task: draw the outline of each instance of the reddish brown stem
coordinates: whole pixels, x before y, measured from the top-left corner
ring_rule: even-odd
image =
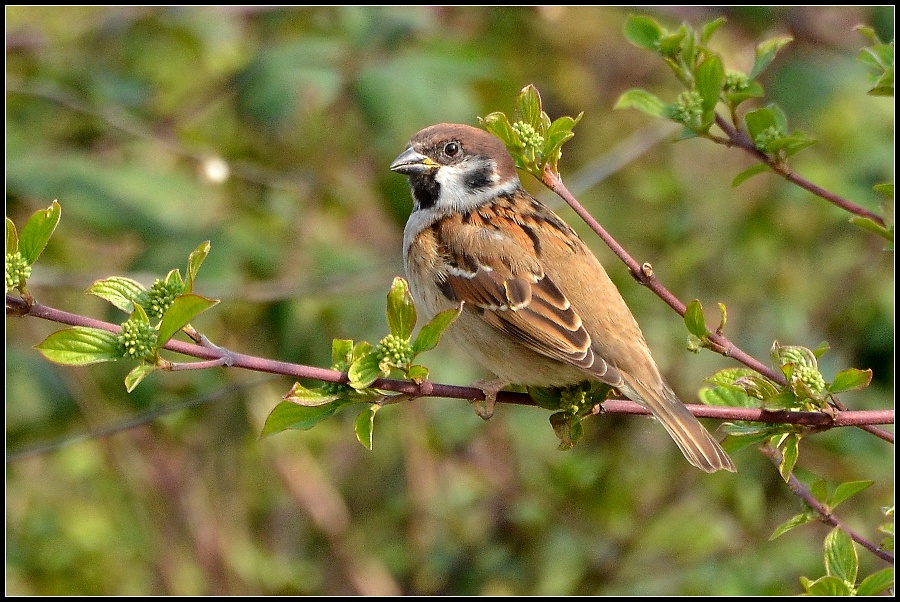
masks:
[[[824,523],[839,527],[849,535],[851,539],[864,547],[883,560],[894,565],[894,555],[860,535],[836,517],[826,505],[815,498],[810,490],[792,474],[789,478],[787,483],[792,492],[803,500],[820,518]],[[759,450],[774,463],[776,467],[780,465],[782,460],[781,452],[770,446],[763,446]]]
[[[559,175],[547,169],[544,173],[543,183],[567,202],[573,209],[598,235],[626,265],[635,279],[652,291],[683,317],[686,311],[686,305],[672,293],[653,275],[652,271],[644,269],[590,214],[565,187]],[[787,384],[784,375],[749,355],[735,345],[723,335],[716,333],[711,333],[708,338],[719,347],[722,354],[734,359],[780,384]]]
[[[790,170],[784,162],[779,162],[757,149],[748,135],[728,123],[723,116],[716,114],[716,123],[728,137],[728,143],[743,150],[789,181],[839,207],[850,213],[872,220],[882,227],[887,227],[884,219],[879,215],[860,206],[809,181]]]
[[[893,411],[859,412],[855,411],[839,412],[832,416],[822,412],[774,412],[751,408],[738,408],[696,405],[687,406],[698,417],[771,423],[790,423],[826,428],[865,424],[893,424]],[[347,373],[322,368],[277,361],[234,352],[214,346],[171,340],[163,347],[167,350],[204,360],[203,364],[221,366],[228,365],[260,372],[345,384],[349,381]],[[485,395],[482,389],[426,382],[419,384],[409,381],[383,378],[376,380],[371,387],[401,393],[411,398],[426,397],[441,397],[484,401]],[[7,294],[6,301],[8,315],[30,316],[73,326],[86,326],[119,333],[120,326],[35,303],[29,307],[20,299]],[[609,400],[603,403],[604,413],[649,414],[647,410],[635,402],[624,400]],[[536,405],[526,393],[500,391],[497,397],[497,402],[524,405]],[[889,433],[891,442],[894,436]]]
[[[560,176],[548,167],[544,171],[542,182],[569,204],[572,208],[598,235],[626,265],[634,278],[652,291],[683,317],[687,307],[657,279],[648,264],[640,265],[599,223],[574,197],[564,185]],[[715,346],[717,351],[726,357],[730,357],[772,380],[783,385],[787,383],[782,373],[764,364],[741,349],[719,332],[712,332],[707,336]],[[893,442],[893,434],[869,425],[857,425],[862,429],[883,439]]]

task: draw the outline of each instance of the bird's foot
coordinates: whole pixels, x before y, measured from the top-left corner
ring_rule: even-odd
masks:
[[[485,400],[476,400],[473,402],[476,414],[481,418],[488,421],[493,415],[495,405],[497,396],[501,389],[508,384],[505,380],[497,380],[480,380],[473,383],[473,387],[480,389],[485,395]]]

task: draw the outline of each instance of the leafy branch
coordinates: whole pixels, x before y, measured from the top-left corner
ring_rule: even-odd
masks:
[[[784,111],[775,103],[740,113],[745,102],[765,96],[758,76],[774,61],[778,52],[793,40],[784,35],[764,41],[756,47],[754,64],[749,73],[726,69],[721,56],[709,46],[710,39],[725,21],[722,17],[705,24],[698,31],[685,24],[671,32],[649,16],[631,15],[624,26],[625,37],[633,44],[657,54],[672,71],[685,88],[674,102],[668,103],[645,89],[630,89],[620,96],[614,108],[633,108],[655,117],[668,119],[684,126],[678,140],[700,137],[726,146],[740,148],[759,162],[734,177],[732,185],[736,187],[754,175],[770,171],[852,214],[851,222],[878,234],[893,243],[893,187],[891,183],[875,186],[886,198],[880,215],[811,182],[793,171],[788,162],[789,157],[815,143],[813,138],[798,130],[791,131]],[[893,44],[882,43],[870,28],[858,28],[874,44],[860,53],[860,60],[876,72],[875,86],[868,93],[878,95],[893,95]],[[721,106],[728,118],[718,111]],[[720,133],[713,131],[715,125]]]
[[[65,365],[84,365],[107,361],[130,360],[139,362],[125,380],[129,392],[145,377],[156,370],[173,371],[229,366],[317,380],[340,387],[309,389],[297,384],[284,399],[298,406],[321,408],[312,413],[332,413],[345,403],[392,403],[402,399],[435,396],[483,401],[486,394],[480,389],[427,382],[427,368],[412,362],[418,355],[432,349],[459,310],[442,312],[411,338],[418,318],[405,281],[397,277],[388,295],[386,318],[391,332],[375,346],[365,342],[334,340],[332,370],[292,364],[237,353],[217,346],[189,325],[189,321],[218,302],[192,293],[198,271],[210,248],[206,241],[189,256],[186,281],[176,269],[147,289],[129,278],[113,277],[94,282],[86,292],[104,299],[131,316],[117,325],[70,313],[37,303],[29,293],[19,298],[6,294],[7,315],[39,317],[75,327],[56,332],[35,347],[49,360]],[[690,406],[697,416],[730,420],[793,424],[823,428],[893,423],[893,411],[851,412],[798,411],[788,406],[757,408],[731,402],[732,407]],[[567,421],[597,413],[596,407],[602,401],[604,413],[646,414],[647,410],[632,401],[609,399],[609,391],[597,392],[575,403],[573,398],[586,392],[553,392],[533,390],[528,394],[501,391],[497,401],[565,410]],[[60,207],[55,201],[49,209],[36,212],[23,229],[21,243],[11,220],[7,220],[9,252],[7,259],[8,282],[15,282],[19,291],[27,291],[27,277],[13,278],[19,269],[16,258],[24,248],[30,261],[40,255],[59,219]],[[863,387],[868,381],[865,374],[854,370],[841,372],[829,386],[829,393]],[[159,355],[165,349],[201,359],[197,362],[174,362]],[[689,328],[697,329],[696,307],[690,315]],[[172,338],[181,330],[193,342],[189,343]],[[282,417],[285,405],[277,413],[282,425],[293,424]],[[809,378],[821,378],[818,372],[806,366]],[[719,385],[723,377],[719,375],[709,382]],[[395,373],[411,380],[389,379]],[[893,441],[892,434],[885,432],[881,437]],[[386,391],[403,395],[391,398]],[[706,395],[715,402],[716,395]]]
[[[847,369],[839,372],[831,382],[826,382],[818,368],[817,358],[829,348],[824,344],[814,351],[801,346],[781,346],[776,340],[772,347],[770,368],[740,349],[723,334],[727,319],[725,304],[719,304],[721,319],[715,331],[709,331],[700,301],[684,304],[656,278],[649,263],[639,264],[584,208],[565,187],[553,161],[542,161],[544,140],[539,136],[534,138],[534,148],[522,149],[523,140],[514,134],[528,128],[541,132],[549,129],[550,120],[541,109],[540,97],[534,86],[526,86],[516,99],[516,119],[530,114],[532,122],[508,127],[509,120],[496,113],[482,120],[487,129],[504,141],[519,166],[523,166],[570,205],[626,265],[636,280],[650,289],[682,316],[689,332],[688,348],[693,351],[706,348],[737,360],[750,369],[724,370],[706,380],[715,387],[701,391],[701,398],[708,403],[732,406],[761,405],[765,408],[777,408],[793,412],[813,409],[827,415],[844,406],[835,394],[867,387],[871,380],[871,370]],[[776,464],[783,479],[790,484],[798,483],[793,473],[799,454],[799,444],[802,438],[816,430],[789,424],[760,426],[737,422],[724,425],[728,436],[722,445],[730,452],[753,445],[761,446],[763,452],[779,455]],[[700,87],[716,90],[713,102],[699,101],[694,121],[685,127],[699,136],[698,130],[706,131],[714,120],[721,119],[714,111],[723,83],[712,85],[701,78]],[[777,151],[778,161],[783,162],[789,151],[795,152],[805,145],[804,137],[794,136],[795,146],[786,145]],[[880,573],[867,578],[859,587],[864,591],[878,589],[886,577]],[[892,562],[894,557],[854,533],[854,538],[883,559]],[[715,77],[710,71],[721,71],[721,64],[713,61],[701,63],[699,71],[702,77]],[[872,434],[893,442],[893,435],[882,429],[863,427]],[[832,514],[816,505],[812,514],[828,521]],[[850,591],[855,591],[855,571],[852,579],[841,582]],[[707,40],[717,25],[705,29],[701,39]],[[683,75],[689,73],[679,65],[677,71]],[[820,587],[803,582],[807,589]],[[766,160],[775,161],[771,156],[765,155]],[[647,94],[637,94],[645,100]]]
[[[865,425],[894,424],[893,410],[862,411],[858,410],[839,411],[831,414],[816,411],[789,411],[758,408],[714,406],[698,404],[686,404],[697,417],[725,420],[735,420],[768,423],[788,423],[824,429]],[[234,367],[258,372],[346,385],[350,383],[351,377],[346,371],[280,361],[236,352],[214,345],[170,339],[160,349],[210,362],[207,367]],[[481,401],[485,399],[484,391],[476,387],[441,384],[425,380],[421,382],[391,378],[377,378],[369,385],[375,389],[403,394],[405,398],[392,398],[392,402],[425,397],[435,397]],[[115,334],[121,332],[121,326],[86,316],[69,312],[35,302],[28,304],[23,299],[7,294],[6,299],[7,316],[31,317],[72,326],[90,328]],[[635,402],[623,399],[607,399],[602,406],[603,414],[650,415],[649,411]],[[527,393],[508,391],[499,391],[496,402],[530,406],[540,405]],[[171,362],[167,370],[174,371],[193,364],[181,364]]]
[[[821,410],[829,409],[825,399],[835,401],[835,393],[867,386],[871,379],[871,372],[851,368],[839,374],[826,391],[823,377],[814,362],[806,362],[794,372],[795,362],[782,362],[773,355],[773,366],[768,366],[742,350],[723,334],[727,316],[725,305],[720,303],[721,320],[714,332],[708,329],[700,301],[694,300],[689,305],[681,301],[656,278],[650,263],[639,263],[627,251],[578,201],[567,189],[552,161],[540,160],[546,156],[542,147],[545,143],[543,137],[535,138],[535,148],[522,148],[523,140],[514,133],[529,128],[538,132],[549,131],[550,121],[542,107],[539,92],[529,84],[516,97],[515,117],[530,115],[531,122],[521,125],[518,120],[508,127],[509,121],[502,113],[493,113],[482,121],[489,131],[503,140],[519,165],[524,165],[531,174],[538,173],[541,182],[566,201],[626,265],[634,278],[652,291],[683,317],[689,333],[689,349],[696,351],[703,347],[732,358],[743,364],[770,385],[769,397],[778,397],[782,408],[797,410],[809,409],[809,399],[817,403],[816,407]],[[751,397],[762,400],[754,382],[742,373],[730,383],[717,383],[726,386],[736,386],[745,393],[745,398],[736,401],[731,395],[707,394],[707,402],[746,406]],[[865,429],[882,438],[893,440],[893,434],[866,425]],[[814,353],[806,348],[791,347],[799,356],[810,357]],[[759,432],[736,434],[737,437],[747,436],[748,440],[757,438]],[[577,123],[577,119],[561,118],[552,123]],[[808,381],[816,383],[821,382],[823,386],[797,385]],[[784,442],[781,431],[770,433]],[[575,135],[569,130],[566,141]],[[555,148],[554,153],[561,154],[561,149]],[[799,378],[801,372],[806,380]],[[823,353],[827,347],[818,351]]]

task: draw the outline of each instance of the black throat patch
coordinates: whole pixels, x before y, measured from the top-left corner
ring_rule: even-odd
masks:
[[[410,179],[412,195],[417,209],[428,209],[434,207],[440,196],[441,186],[432,175],[424,175]]]

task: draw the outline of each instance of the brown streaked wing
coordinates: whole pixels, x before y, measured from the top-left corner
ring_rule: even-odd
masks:
[[[515,338],[527,347],[551,358],[589,370],[595,361],[589,335],[583,326],[581,320],[559,288],[544,275],[524,275],[515,276],[482,266],[473,273],[448,275],[447,280],[457,299],[477,309],[486,322]]]

